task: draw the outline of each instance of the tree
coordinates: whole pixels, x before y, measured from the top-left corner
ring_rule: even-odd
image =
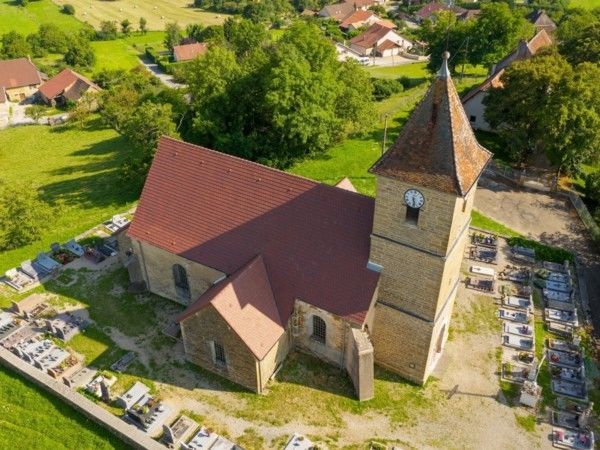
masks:
[[[195,40],[193,41],[199,42],[203,41],[204,37],[203,36],[203,32],[205,28],[202,24],[196,23],[191,23],[193,24],[188,24],[186,28],[186,33],[189,38]]]
[[[120,24],[121,26],[121,30],[124,36],[129,36],[131,32],[131,22],[127,19],[123,19]]]
[[[35,104],[30,106],[25,109],[25,115],[31,118],[36,122],[43,116],[46,110],[46,107],[42,105],[38,104]]]
[[[68,46],[67,51],[64,56],[64,60],[67,65],[84,68],[87,67],[91,67],[95,61],[95,53],[87,40],[80,36],[70,40]]]
[[[9,183],[0,179],[0,251],[15,249],[39,240],[42,232],[47,226],[50,209],[47,204],[39,199],[36,189],[32,186],[12,181]]]
[[[171,105],[167,104],[157,104],[147,101],[137,107],[127,121],[121,133],[135,146],[139,153],[124,166],[124,177],[133,181],[137,181],[137,187],[141,188],[151,164],[160,137],[164,135],[174,137],[179,137],[173,120],[173,116]]]
[[[592,201],[597,205],[600,205],[600,172],[594,172],[587,175],[585,179],[585,190],[586,198]]]
[[[97,108],[98,104],[98,94],[96,93],[86,92],[73,107],[69,110],[69,121],[74,123],[81,128],[83,128],[84,123]]]
[[[472,35],[476,20],[459,21],[454,13],[449,11],[440,11],[436,16],[435,20],[425,20],[419,34],[421,39],[428,44],[430,56],[428,65],[428,69],[433,72],[439,70],[442,62],[442,55],[445,50],[450,51],[451,57],[448,62],[449,67],[453,72],[455,65],[467,62],[466,54],[464,45],[468,37]]]
[[[117,27],[115,21],[102,21],[100,25],[100,29],[97,33],[98,39],[103,40],[112,40],[116,39],[118,34]]]
[[[4,59],[13,59],[22,57],[26,57],[31,54],[32,50],[31,46],[23,35],[15,31],[10,31],[2,36],[1,42],[2,42],[1,54]]]
[[[264,45],[247,46],[246,24],[237,31],[235,23],[225,26],[226,33],[233,41],[242,43],[235,46],[228,41],[225,45],[212,45],[204,57],[187,64],[185,76],[190,96],[190,115],[184,121],[182,128],[187,139],[219,150],[278,167],[286,167],[299,158],[322,151],[348,133],[363,130],[374,118],[370,82],[365,72],[355,64],[343,64],[337,61],[336,50],[315,24],[298,22],[287,29],[280,40],[268,47]],[[232,38],[239,30],[244,39]]]
[[[533,34],[533,26],[516,10],[511,10],[506,2],[482,4],[481,13],[476,20],[469,38],[467,59],[469,63],[490,66],[498,61],[515,48],[520,39],[528,40]]]
[[[523,161],[530,155],[544,152],[557,168],[559,175],[563,172],[578,173],[580,163],[596,159],[600,154],[600,68],[596,65],[588,63],[581,64],[575,72],[565,59],[556,53],[541,52],[530,60],[516,62],[507,68],[501,79],[503,87],[491,89],[484,101],[486,108],[485,116],[487,121],[504,136],[511,152],[517,160]]]
[[[267,31],[263,25],[254,23],[248,20],[237,20],[230,18],[225,21],[223,26],[223,30],[226,41],[227,40],[238,56],[247,54],[264,43],[268,37]]]
[[[179,45],[183,36],[181,28],[177,23],[168,23],[165,27],[165,36],[164,43],[167,48],[172,52],[174,46]]]
[[[69,15],[74,15],[75,13],[75,9],[73,5],[71,4],[64,4],[61,10],[62,13]]]
[[[572,64],[578,64],[583,62],[600,63],[600,20],[584,26],[575,33],[559,43],[559,49],[562,55]]]
[[[139,30],[141,33],[145,35],[147,32],[147,20],[143,17],[142,16],[139,20]]]
[[[42,56],[48,53],[64,54],[67,49],[68,36],[57,25],[51,23],[41,24],[36,34],[29,35],[27,39],[36,55]]]

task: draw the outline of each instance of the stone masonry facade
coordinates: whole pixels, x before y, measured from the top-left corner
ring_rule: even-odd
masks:
[[[415,186],[380,176],[377,179],[377,191],[375,217],[371,243],[370,261],[382,267],[382,272],[372,334],[376,362],[416,383],[423,384],[433,369],[446,342],[454,299],[456,294],[474,195],[474,188],[465,198]],[[425,202],[420,211],[417,226],[405,223],[406,207],[403,200],[405,191],[415,187],[424,194]]]

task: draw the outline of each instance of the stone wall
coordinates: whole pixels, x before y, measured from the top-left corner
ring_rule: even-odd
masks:
[[[247,346],[212,305],[208,305],[192,316],[181,322],[182,338],[184,345],[187,360],[253,391],[261,393],[262,387],[259,383],[258,374],[258,361]],[[225,351],[227,366],[223,367],[214,361],[213,341],[220,343]]]
[[[221,272],[186,259],[182,257],[141,241],[133,240],[131,246],[140,263],[144,280],[148,289],[156,294],[183,304],[189,304],[197,299],[218,280],[226,276]],[[178,295],[175,287],[172,266],[178,264],[186,269],[190,291],[190,299],[182,298]]]
[[[155,441],[146,434],[99,406],[57,380],[53,379],[11,353],[7,350],[0,347],[0,364],[17,373],[63,401],[125,442],[137,449],[158,450],[164,450],[164,446]]]
[[[344,366],[353,383],[357,397],[359,401],[365,401],[374,398],[374,362],[373,347],[367,334],[359,329],[355,328],[348,328],[347,341]]]
[[[346,330],[349,325],[339,317],[297,299],[294,313],[298,331],[294,338],[294,342],[297,348],[308,353],[313,354],[324,360],[333,364],[339,367],[343,367],[343,361],[345,350]],[[326,342],[323,344],[312,337],[313,333],[313,316],[317,316],[324,320],[326,325]]]
[[[286,331],[272,348],[258,364],[258,380],[259,392],[262,392],[278,367],[282,364],[289,353],[291,345],[291,337],[288,330]]]

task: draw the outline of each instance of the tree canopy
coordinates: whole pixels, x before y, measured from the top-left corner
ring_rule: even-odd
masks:
[[[435,71],[440,67],[442,54],[446,49],[452,54],[449,64],[451,69],[462,63],[491,65],[499,60],[512,50],[521,39],[529,39],[533,34],[533,28],[522,15],[512,9],[504,2],[482,4],[481,13],[477,18],[468,20],[458,20],[453,12],[447,11],[442,11],[437,14],[434,20],[426,20],[420,32],[421,39],[428,43],[431,57],[428,66],[430,70]]]
[[[369,77],[357,65],[338,62],[334,48],[315,25],[299,22],[288,28],[278,43],[269,42],[265,34],[262,44],[252,41],[255,27],[243,22],[230,22],[226,28],[226,45],[212,45],[206,55],[190,64],[185,74],[191,97],[191,115],[184,134],[191,140],[212,148],[279,167],[285,167],[298,158],[322,151],[347,133],[363,130],[374,117]]]
[[[513,156],[520,161],[532,154],[544,152],[560,171],[577,173],[580,164],[596,159],[600,154],[600,68],[597,64],[586,63],[580,64],[575,71],[564,57],[555,52],[545,51],[528,60],[515,62],[507,68],[501,78],[503,87],[490,90],[484,102],[486,106],[485,119],[504,136]]]

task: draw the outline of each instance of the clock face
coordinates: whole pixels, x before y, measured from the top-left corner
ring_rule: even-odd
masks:
[[[417,190],[413,189],[408,189],[404,195],[405,203],[409,206],[417,209],[422,207],[424,203],[424,197],[422,193]]]

